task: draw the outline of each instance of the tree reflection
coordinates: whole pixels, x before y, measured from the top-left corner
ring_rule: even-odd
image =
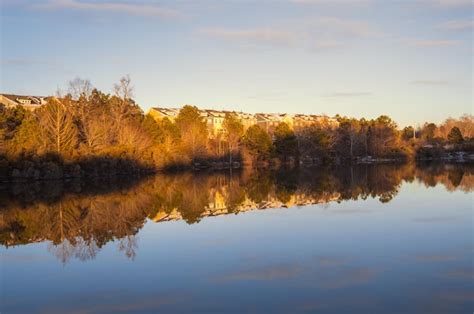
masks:
[[[0,189],[0,243],[6,247],[44,241],[49,241],[48,249],[62,264],[74,259],[85,261],[94,259],[107,242],[115,241],[119,251],[132,261],[136,256],[138,248],[137,234],[148,220],[159,222],[173,220],[183,220],[190,224],[197,223],[206,217],[241,212],[258,209],[299,206],[375,198],[384,204],[395,198],[403,182],[418,182],[428,187],[441,184],[449,191],[459,190],[469,192],[474,191],[474,165],[412,164],[399,165],[387,164],[383,165],[364,165],[349,167],[268,170],[235,172],[231,175],[226,173],[182,173],[171,175],[162,174],[135,185],[125,184],[118,181],[110,182],[110,186],[75,182],[48,185],[37,183],[27,186],[16,185]],[[97,186],[98,193],[94,194],[93,186]]]

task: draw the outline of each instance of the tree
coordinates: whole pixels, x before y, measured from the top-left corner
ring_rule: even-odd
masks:
[[[413,127],[411,126],[406,126],[402,131],[402,138],[404,141],[408,141],[414,138],[415,136],[415,131]]]
[[[392,119],[387,116],[383,115],[370,122],[370,128],[367,135],[368,141],[368,147],[371,154],[377,157],[384,157],[396,152],[400,149],[400,133],[397,129],[397,125]]]
[[[9,149],[14,153],[18,153],[22,151],[29,151],[34,152],[40,149],[41,146],[44,145],[45,138],[42,138],[41,134],[42,130],[38,122],[38,119],[32,115],[28,115],[17,128],[12,139],[9,141]]]
[[[286,122],[282,122],[277,125],[274,132],[275,142],[275,149],[277,154],[281,156],[286,160],[290,156],[294,157],[298,156],[298,143],[296,137],[294,133],[290,128]]]
[[[163,143],[165,134],[161,126],[151,115],[147,114],[142,122],[142,125],[144,129],[154,144],[161,144]]]
[[[331,138],[329,130],[320,128],[319,126],[312,126],[303,129],[298,135],[299,152],[302,156],[307,157],[318,157],[322,159],[326,159],[329,155],[329,151],[331,142]]]
[[[243,125],[238,118],[235,113],[226,113],[223,123],[225,133],[225,137],[228,143],[229,155],[229,159],[230,167],[232,167],[232,157],[233,151],[237,146],[243,134]]]
[[[137,106],[132,98],[133,96],[133,87],[131,83],[131,79],[128,74],[120,79],[119,83],[114,85],[114,96],[110,99],[110,103],[111,107],[110,109],[114,119],[117,131],[121,127],[125,120],[129,120],[136,117],[141,117],[142,113],[141,109]]]
[[[427,123],[423,126],[422,131],[422,138],[427,141],[432,141],[435,137],[437,129],[437,128],[436,124],[432,123]]]
[[[82,98],[87,101],[88,101],[91,95],[94,88],[90,81],[77,77],[71,81],[69,81],[68,92],[72,97],[74,100],[78,100]]]
[[[453,127],[458,127],[462,134],[465,139],[474,137],[474,116],[466,114],[457,119],[451,118],[446,119],[439,127],[440,136],[446,138]]]
[[[457,127],[453,127],[450,131],[447,137],[448,141],[452,143],[458,144],[463,142],[464,140],[463,136],[459,128]]]
[[[40,109],[39,116],[40,126],[44,133],[44,138],[48,144],[52,146],[56,152],[61,153],[74,147],[77,142],[77,130],[75,125],[73,116],[71,112],[71,108],[66,105],[70,103],[71,99],[67,98],[60,100],[54,97],[49,100],[47,105]]]
[[[362,149],[359,147],[362,143],[361,134],[361,125],[358,120],[354,119],[344,118],[339,118],[339,127],[336,132],[336,136],[334,146],[336,152],[341,155],[345,157],[350,156],[351,159],[356,155],[360,154]]]
[[[257,125],[253,125],[247,130],[244,136],[243,141],[244,145],[249,151],[249,152],[255,160],[261,159],[265,159],[269,157],[273,149],[272,141],[270,137],[267,132]]]
[[[175,121],[176,124],[180,131],[181,138],[184,151],[185,151],[190,159],[193,160],[204,152],[208,135],[207,127],[205,122],[201,116],[198,108],[194,106],[186,105],[180,111]]]
[[[143,128],[138,122],[134,121],[127,121],[119,130],[117,140],[119,144],[129,152],[143,152],[151,145],[151,141],[148,135]]]

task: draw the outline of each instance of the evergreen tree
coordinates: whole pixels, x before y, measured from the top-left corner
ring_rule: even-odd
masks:
[[[281,122],[275,129],[274,136],[276,141],[274,141],[276,153],[284,159],[286,160],[290,156],[294,157],[298,156],[298,143],[296,137],[294,133],[290,128],[287,123]]]
[[[463,142],[464,140],[463,136],[459,128],[457,127],[453,127],[450,131],[447,137],[448,141],[452,143],[458,144]]]

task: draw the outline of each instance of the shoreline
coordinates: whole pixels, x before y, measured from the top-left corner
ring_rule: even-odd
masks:
[[[159,168],[144,168],[127,171],[111,171],[108,173],[98,173],[97,168],[88,172],[84,170],[78,171],[74,164],[76,171],[77,172],[73,173],[62,170],[54,176],[40,175],[41,169],[28,170],[22,171],[16,168],[12,168],[7,171],[11,174],[6,176],[0,176],[0,185],[11,183],[51,182],[56,181],[68,182],[76,180],[92,181],[101,180],[112,180],[124,178],[133,178],[137,179],[149,177],[159,174],[169,174],[192,173],[221,172],[234,171],[239,172],[245,169],[262,170],[295,169],[306,169],[314,167],[346,167],[374,165],[396,165],[414,163],[425,163],[429,164],[433,163],[444,164],[474,164],[474,159],[471,155],[468,159],[438,158],[365,158],[350,160],[344,160],[324,162],[314,162],[310,163],[301,161],[297,162],[272,162],[258,163],[258,166],[238,161],[234,162],[231,168],[228,162],[212,162],[208,163],[202,162],[191,165],[182,165],[173,167]]]

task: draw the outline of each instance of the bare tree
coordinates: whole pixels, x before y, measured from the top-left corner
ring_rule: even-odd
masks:
[[[115,96],[125,101],[130,100],[133,96],[133,87],[131,84],[131,80],[130,75],[127,74],[127,75],[121,78],[117,84],[114,84],[114,92]]]
[[[89,100],[92,93],[93,88],[94,88],[90,81],[86,79],[82,79],[78,77],[77,77],[71,81],[69,81],[68,88],[68,92],[72,97],[74,100],[78,100],[82,97],[86,99],[87,100]]]
[[[138,246],[137,239],[135,235],[127,235],[127,236],[120,239],[118,246],[119,251],[124,252],[125,255],[128,259],[133,260],[135,259],[137,253],[136,252],[138,248]]]
[[[121,145],[132,148],[138,151],[143,151],[151,145],[151,140],[144,130],[137,124],[132,121],[131,122],[125,123],[119,130],[118,136],[117,140],[119,145]]]
[[[49,100],[48,104],[43,107],[39,113],[39,119],[45,138],[43,138],[47,143],[53,146],[56,152],[60,153],[71,148],[76,144],[77,136],[77,131],[72,113],[70,112],[70,108],[57,98],[54,97]]]
[[[131,117],[134,113],[135,106],[132,99],[133,95],[133,87],[131,83],[131,79],[128,74],[120,79],[119,83],[114,85],[114,90],[115,100],[112,104],[111,111],[114,118],[114,122],[116,127],[115,130],[119,130],[123,125],[124,121]]]
[[[225,135],[228,143],[229,159],[229,164],[232,169],[232,157],[234,150],[238,145],[240,140],[244,133],[242,124],[238,118],[234,113],[226,113],[224,120],[223,125],[225,131]]]

